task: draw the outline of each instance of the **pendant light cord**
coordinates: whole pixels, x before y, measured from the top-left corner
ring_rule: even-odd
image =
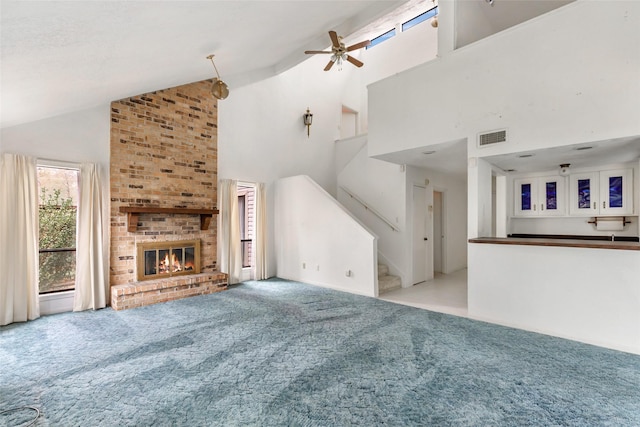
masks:
[[[211,60],[213,66],[218,78],[218,80],[221,80],[219,73],[215,64],[213,60],[213,55],[209,55],[207,58]]]

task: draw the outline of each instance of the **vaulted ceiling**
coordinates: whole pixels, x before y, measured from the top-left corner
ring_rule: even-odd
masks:
[[[29,1],[1,0],[0,7],[0,84],[0,127],[6,127],[106,104],[117,99],[214,77],[214,70],[206,56],[212,54],[223,79],[233,88],[272,76],[305,60],[304,49],[323,49],[329,46],[327,31],[332,29],[343,35],[358,34],[358,38],[376,36],[397,23],[398,15],[408,10],[425,10],[435,4],[430,0],[331,0],[137,1],[100,0],[96,1]],[[495,0],[493,7],[484,0],[457,0],[457,39],[467,43],[473,41],[474,33],[484,36],[523,21],[567,2],[551,0]]]

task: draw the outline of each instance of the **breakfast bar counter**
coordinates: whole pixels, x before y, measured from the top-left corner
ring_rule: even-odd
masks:
[[[640,251],[640,243],[636,241],[602,240],[579,239],[559,238],[525,237],[508,237],[504,238],[490,237],[481,237],[469,239],[469,243],[483,243],[490,244],[513,245],[544,246],[570,247],[581,248],[612,249],[623,250],[631,250]]]

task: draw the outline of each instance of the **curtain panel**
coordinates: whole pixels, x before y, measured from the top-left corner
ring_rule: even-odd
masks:
[[[109,302],[108,261],[108,221],[105,208],[101,175],[98,167],[94,164],[82,164],[80,170],[79,187],[78,226],[76,241],[76,274],[73,311],[79,311],[104,308]]]
[[[255,211],[255,245],[254,278],[258,280],[268,279],[267,264],[267,229],[266,206],[266,200],[265,183],[257,183],[255,190],[256,194]]]
[[[5,153],[0,161],[0,325],[36,319],[39,315],[38,260],[38,197],[36,159],[30,157]]]
[[[237,187],[237,180],[222,179],[219,182],[218,188],[219,192],[220,227],[219,231],[218,246],[220,261],[219,270],[228,275],[228,283],[231,284],[237,283],[241,280],[242,266],[241,243],[238,204]]]

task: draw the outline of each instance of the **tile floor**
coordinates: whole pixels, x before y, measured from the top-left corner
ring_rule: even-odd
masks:
[[[450,274],[437,274],[433,280],[414,285],[410,287],[396,290],[383,294],[379,298],[383,300],[425,309],[464,317],[468,317],[467,302],[467,268]]]

